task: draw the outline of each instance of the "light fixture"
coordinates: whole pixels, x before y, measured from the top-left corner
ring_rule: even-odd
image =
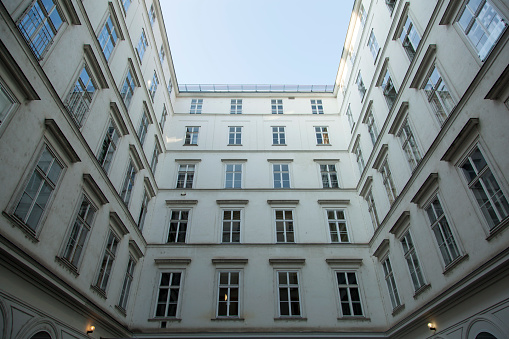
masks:
[[[86,333],[89,334],[93,333],[95,329],[95,326],[90,326]]]
[[[433,331],[436,331],[436,328],[433,323],[430,322],[427,324],[429,329]]]

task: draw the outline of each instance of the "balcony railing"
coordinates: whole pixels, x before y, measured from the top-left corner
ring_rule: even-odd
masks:
[[[254,93],[258,92],[267,93],[281,92],[324,93],[332,93],[334,90],[334,85],[255,85],[248,85],[242,84],[238,85],[216,84],[209,84],[205,85],[199,84],[179,84],[178,87],[180,93],[220,93],[243,92],[250,92]]]
[[[82,92],[78,86],[75,86],[74,90],[70,93],[65,103],[65,105],[69,113],[78,127],[78,129],[82,127],[83,120],[86,114],[89,110],[90,103],[91,99],[90,98],[90,94]]]

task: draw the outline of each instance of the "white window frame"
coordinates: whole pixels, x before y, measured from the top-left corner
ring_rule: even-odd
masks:
[[[148,115],[150,113],[144,110],[143,110],[141,115],[140,122],[137,132],[137,136],[142,146],[144,145],[145,140],[149,126],[150,123]]]
[[[327,163],[323,162],[325,163],[318,163],[319,167],[322,185],[322,188],[338,188],[340,187],[339,182],[339,178],[337,168],[337,164],[335,163]],[[333,168],[330,167],[333,166]]]
[[[242,270],[234,269],[221,269],[217,271],[217,289],[216,318],[226,318],[239,319],[241,314],[241,308],[242,304],[241,302]],[[229,296],[231,295],[231,291],[237,289],[237,315],[231,315],[230,312],[231,301]],[[220,303],[226,303],[226,307],[227,315],[220,315],[219,313]],[[228,275],[228,280],[226,284],[221,284],[221,275],[226,274]],[[237,274],[237,284],[232,283],[231,274]],[[223,297],[225,290],[227,291],[225,297]]]
[[[183,285],[184,279],[184,271],[177,269],[166,269],[159,272],[159,278],[155,295],[154,319],[178,319],[180,315]],[[166,301],[164,304],[165,306],[164,315],[157,315],[158,309],[158,300],[160,299],[161,287],[167,288],[168,290]],[[175,302],[171,302],[170,298],[172,294],[170,291],[171,289],[175,290],[178,286],[177,301]],[[161,285],[163,276],[165,274],[170,274],[169,280],[169,284],[163,286]],[[175,305],[175,315],[167,315],[169,309],[168,305]],[[174,274],[179,274],[179,284],[177,285],[173,285],[173,280]]]
[[[411,63],[414,58],[419,45],[420,44],[421,36],[416,27],[413,21],[408,14],[399,39],[402,44],[402,46],[406,53]]]
[[[142,63],[143,57],[147,49],[148,45],[148,43],[146,35],[144,29],[142,28],[141,34],[139,39],[137,47],[136,46],[137,53],[140,63]]]
[[[412,171],[414,170],[422,159],[421,153],[415,137],[413,131],[412,127],[409,122],[407,117],[403,122],[396,135],[400,141],[403,152],[407,160]]]
[[[362,79],[361,72],[361,70],[359,70],[356,79],[356,83],[361,101],[362,103],[366,93],[366,89]]]
[[[301,285],[300,270],[292,270],[294,269],[286,270],[279,269],[275,271],[276,277],[277,305],[277,313],[279,318],[303,318],[303,305],[301,293]],[[282,314],[282,303],[287,301],[281,299],[281,289],[286,289],[286,293],[288,302],[288,314]],[[290,289],[294,289],[297,288],[298,297],[298,301],[293,301],[290,293]],[[289,274],[296,274],[297,284],[291,284],[289,281]],[[292,306],[291,308],[292,301],[293,303],[298,302],[298,312],[292,312]],[[281,274],[286,273],[286,284],[280,282],[280,272]]]
[[[281,163],[272,163],[272,170],[273,188],[278,189],[287,189],[292,187],[291,184],[290,167],[290,163],[288,162],[283,162]],[[284,180],[284,176],[286,172],[288,175],[288,180]],[[287,166],[287,171],[283,170],[283,166]],[[277,181],[276,178],[276,174],[279,174],[279,178]],[[288,182],[288,186],[284,186],[284,185],[286,181]],[[276,166],[279,166],[279,170],[276,170]],[[275,184],[278,183],[278,185]]]
[[[231,145],[238,146],[242,146],[242,126],[228,126],[229,133],[228,134],[228,146],[233,146]]]
[[[272,132],[272,145],[286,145],[286,132],[285,130],[286,126],[271,126]]]
[[[272,114],[284,114],[283,102],[282,99],[271,99],[271,106]]]
[[[200,126],[186,126],[186,130],[184,142],[184,145],[198,145],[198,141],[199,133]]]
[[[103,25],[101,30],[97,38],[101,47],[101,49],[106,60],[108,62],[117,44],[119,37],[117,30],[119,29],[115,24],[114,20],[112,20],[112,16],[113,15],[109,14]]]
[[[161,119],[159,124],[161,128],[161,131],[164,131],[164,127],[168,114],[165,104],[163,104],[163,109],[161,115]]]
[[[296,243],[295,212],[296,214],[295,208],[280,207],[282,208],[274,208],[273,211],[274,221],[275,243],[281,244],[282,243]],[[282,241],[278,241],[278,233],[283,235]],[[278,213],[282,212],[283,219],[278,219]],[[282,227],[278,232],[278,223],[282,223]],[[287,212],[291,213],[291,218],[287,218]]]
[[[81,71],[78,76],[76,81],[70,90],[66,98],[64,103],[68,112],[79,129],[83,126],[86,116],[89,111],[96,92],[98,88],[89,68],[86,64],[82,67],[80,67]]]
[[[133,189],[135,184],[136,178],[137,170],[132,159],[130,158],[129,157],[129,162],[126,170],[124,180],[122,186],[122,188],[119,194],[122,200],[126,206],[129,206],[129,204]]]
[[[12,117],[15,110],[19,105],[19,102],[8,87],[4,82],[0,76],[0,105],[4,105],[0,107],[0,138],[2,133],[2,132]]]
[[[120,238],[113,230],[109,229],[106,242],[104,246],[102,259],[99,266],[94,285],[95,287],[104,293],[106,293],[112,274],[114,270],[116,256],[120,242]],[[110,240],[112,241],[110,244]]]
[[[387,288],[393,311],[402,305],[401,298],[400,298],[397,286],[389,256],[388,255],[380,261],[383,276],[386,283]]]
[[[148,210],[148,205],[150,201],[150,197],[145,190],[143,197],[140,208],[140,210],[137,222],[137,226],[140,231],[143,231],[143,228]]]
[[[372,108],[370,108],[368,112],[366,114],[365,123],[367,127],[373,146],[375,145],[377,140],[378,140],[379,134]]]
[[[407,264],[408,270],[415,292],[422,288],[426,285],[426,281],[422,270],[419,258],[417,254],[414,241],[409,230],[407,230],[399,239],[402,249],[405,260]]]
[[[178,163],[177,173],[176,188],[179,189],[189,189],[193,188],[194,184],[194,178],[196,175],[197,164],[195,163]],[[183,180],[180,180],[181,174],[184,176]],[[192,171],[190,170],[190,166],[192,166]],[[191,179],[189,176],[192,175]]]
[[[454,109],[457,102],[453,93],[448,85],[448,81],[444,76],[440,66],[439,68],[435,60],[431,65],[421,87],[422,91],[434,113],[439,124],[442,125]],[[437,92],[444,93],[444,87],[449,96],[444,102],[442,95],[437,95]],[[431,79],[438,77],[435,82]]]
[[[154,100],[155,96],[158,86],[159,82],[157,74],[157,73],[154,69],[154,72],[153,77],[151,81],[149,81],[149,94],[152,102],[154,103]]]
[[[387,105],[389,109],[389,111],[393,108],[396,102],[398,96],[398,92],[396,88],[395,84],[388,67],[387,67],[380,87],[385,100]]]
[[[103,142],[100,146],[98,154],[97,159],[99,163],[106,173],[108,173],[110,166],[113,161],[117,149],[120,142],[121,135],[115,123],[111,117],[109,123],[104,134]]]
[[[203,103],[203,99],[191,99],[190,109],[189,113],[192,114],[201,114],[202,112]]]
[[[242,99],[231,99],[230,112],[230,114],[242,114]]]
[[[367,45],[369,48],[374,61],[376,61],[380,50],[380,48],[377,42],[376,38],[374,34],[374,30],[372,29],[369,37]]]
[[[334,276],[336,287],[339,305],[340,315],[342,318],[359,317],[364,317],[363,297],[360,284],[358,277],[358,272],[354,270],[342,269],[338,269],[334,271]],[[354,302],[352,296],[352,289],[356,289],[359,297],[358,305],[359,303],[361,310],[360,314],[355,314],[354,307]],[[341,273],[345,275],[346,284],[340,284],[338,274],[342,274]],[[342,300],[341,297],[341,288],[346,289],[347,295],[346,294],[347,300]],[[348,309],[350,314],[345,314],[343,307],[343,304],[348,304]],[[353,274],[355,278],[355,283],[350,283],[350,275]]]
[[[367,192],[364,198],[365,198],[366,201],[368,206],[368,211],[370,215],[371,220],[375,230],[380,226],[380,223],[377,210],[376,208],[376,204],[373,195],[372,188],[370,188]]]
[[[224,188],[227,189],[239,189],[243,187],[243,163],[239,162],[240,163],[230,162],[226,162],[225,165],[225,181]],[[232,178],[231,183],[228,179],[230,173]],[[240,166],[240,172],[238,169]],[[238,178],[240,175],[240,181]]]
[[[350,127],[350,131],[354,131],[353,130],[355,126],[355,121],[354,121],[351,109],[351,105],[349,102],[346,112],[346,116],[347,116]]]
[[[226,244],[231,244],[241,243],[242,230],[243,216],[243,212],[244,214],[243,208],[233,207],[226,208],[221,208],[221,243]],[[230,218],[225,220],[225,213],[230,211]],[[234,226],[236,222],[238,225],[238,232],[234,231]],[[239,216],[236,219],[233,212],[238,212]],[[238,241],[234,235],[235,233],[238,233]],[[227,236],[229,240],[225,241],[225,236]]]
[[[363,172],[365,168],[365,164],[360,144],[359,142],[356,146],[355,148],[354,146],[353,153],[355,154],[358,167],[360,175],[362,175]]]
[[[315,133],[317,145],[330,145],[330,141],[329,137],[328,126],[315,126],[314,129],[315,129]]]
[[[162,153],[160,149],[157,141],[156,141],[152,155],[152,158],[150,164],[150,168],[152,172],[153,175],[155,175],[157,167],[159,160],[159,155]]]
[[[166,244],[170,244],[187,243],[188,233],[189,235],[189,229],[191,217],[191,208],[182,208],[176,207],[170,209],[170,213],[168,225],[168,231],[166,239],[167,239]],[[172,223],[176,223],[175,236],[174,240],[169,240],[172,232]],[[178,219],[173,219],[173,212],[178,213]],[[187,213],[187,219],[183,219],[183,213]],[[186,231],[182,232],[181,227],[185,224],[185,230]],[[183,232],[184,233],[182,241],[178,241],[181,239],[180,236]]]
[[[398,196],[397,190],[393,180],[387,157],[385,157],[385,158],[382,162],[378,170],[380,173],[382,177],[382,181],[386,191],[389,201],[390,205],[392,205]]]
[[[351,238],[347,220],[346,209],[342,208],[325,208],[325,215],[327,222],[329,237],[331,243],[351,243]],[[344,227],[340,226],[344,225]]]
[[[324,114],[323,108],[323,104],[321,99],[310,99],[312,111],[312,114]]]
[[[129,299],[130,291],[134,277],[134,273],[135,267],[137,263],[133,256],[129,255],[128,262],[126,269],[119,299],[117,306],[125,312],[127,308],[127,306]]]
[[[134,78],[134,71],[129,67],[128,66],[127,70],[122,86],[119,90],[123,101],[126,107],[129,108],[130,104],[136,88],[136,84]]]

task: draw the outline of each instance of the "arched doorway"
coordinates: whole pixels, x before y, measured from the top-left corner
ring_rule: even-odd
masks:
[[[45,331],[39,331],[30,338],[33,339],[52,339],[49,333]]]

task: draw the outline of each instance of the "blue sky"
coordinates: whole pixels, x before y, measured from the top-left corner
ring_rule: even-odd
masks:
[[[160,0],[178,82],[182,84],[280,84],[323,85],[334,84],[354,0]]]

